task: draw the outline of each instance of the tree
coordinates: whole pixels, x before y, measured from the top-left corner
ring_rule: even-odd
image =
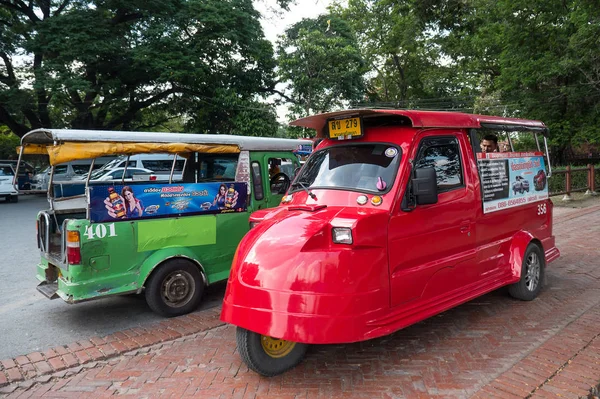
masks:
[[[363,75],[366,71],[354,34],[346,22],[337,15],[323,15],[315,19],[304,19],[288,29],[278,42],[277,55],[279,69],[278,74],[282,82],[288,83],[291,93],[287,98],[291,104],[291,117],[305,116],[314,113],[325,112],[362,99],[364,91]]]
[[[0,0],[0,121],[20,137],[30,129],[40,127],[96,129],[151,130],[174,119],[186,129],[200,132],[227,133],[238,127],[242,112],[248,118],[248,109],[256,109],[257,99],[273,91],[275,66],[272,45],[265,39],[251,0],[52,0],[42,2],[23,2],[19,0]],[[262,121],[270,111],[262,108],[254,116]],[[237,108],[223,111],[234,97]],[[287,6],[288,0],[280,0],[281,6]]]
[[[424,3],[407,0],[394,1],[386,0],[349,0],[346,8],[339,5],[333,8],[348,21],[357,35],[362,53],[369,66],[367,85],[368,102],[372,104],[408,108],[454,108],[472,104],[472,90],[473,84],[470,78],[460,75],[449,63],[436,39],[435,33],[439,30],[436,22],[419,8]]]
[[[18,137],[13,134],[4,126],[0,126],[0,159],[16,159],[17,157],[16,149],[20,142]]]
[[[559,161],[567,155],[571,146],[583,143],[600,143],[600,73],[598,49],[598,38],[600,34],[600,10],[596,1],[588,0],[558,1],[534,0],[479,0],[446,2],[441,0],[431,0],[434,5],[429,8],[429,15],[440,25],[440,39],[444,49],[460,68],[469,68],[471,73],[479,75],[481,84],[481,93],[488,93],[498,98],[496,105],[487,108],[495,113],[542,120],[550,127],[555,156]],[[452,9],[452,19],[447,13]]]

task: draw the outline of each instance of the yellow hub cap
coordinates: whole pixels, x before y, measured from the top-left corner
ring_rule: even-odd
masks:
[[[292,351],[296,344],[295,342],[273,338],[268,336],[261,335],[261,344],[263,349],[267,355],[273,358],[281,358],[286,356]]]

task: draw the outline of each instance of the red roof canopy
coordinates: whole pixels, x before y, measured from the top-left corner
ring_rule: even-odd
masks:
[[[538,131],[539,133],[546,134],[547,130],[546,126],[540,121],[492,116],[470,114],[455,112],[429,111],[385,109],[354,109],[348,110],[318,114],[296,120],[290,123],[290,125],[299,126],[316,129],[319,134],[324,127],[327,120],[331,118],[340,118],[346,116],[353,116],[374,117],[378,115],[397,115],[409,118],[413,127],[440,127],[471,128],[494,127],[503,130],[527,130]]]

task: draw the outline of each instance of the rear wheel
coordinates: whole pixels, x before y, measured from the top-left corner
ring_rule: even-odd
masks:
[[[544,278],[545,268],[545,261],[543,252],[537,244],[530,244],[526,251],[522,262],[521,273],[521,279],[516,283],[509,286],[509,294],[517,299],[528,301],[535,299],[541,290]]]
[[[145,295],[147,303],[153,311],[164,316],[169,317],[177,316],[189,313],[197,308],[200,303],[204,287],[201,274],[197,266],[186,260],[182,259],[175,259],[166,262],[158,267],[151,275],[146,285]]]
[[[14,203],[16,203],[20,200],[19,199],[18,195],[15,195],[11,196],[10,200]]]
[[[282,373],[298,365],[304,357],[304,356],[309,345],[275,338],[250,331],[237,326],[236,334],[237,346],[241,357],[250,369],[264,376],[271,377]]]

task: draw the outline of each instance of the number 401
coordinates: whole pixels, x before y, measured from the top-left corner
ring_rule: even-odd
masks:
[[[115,229],[114,223],[106,225],[102,224],[98,224],[94,226],[86,226],[84,234],[87,236],[88,240],[92,240],[96,238],[102,238],[106,237],[108,232],[108,237],[113,237],[117,236]]]

